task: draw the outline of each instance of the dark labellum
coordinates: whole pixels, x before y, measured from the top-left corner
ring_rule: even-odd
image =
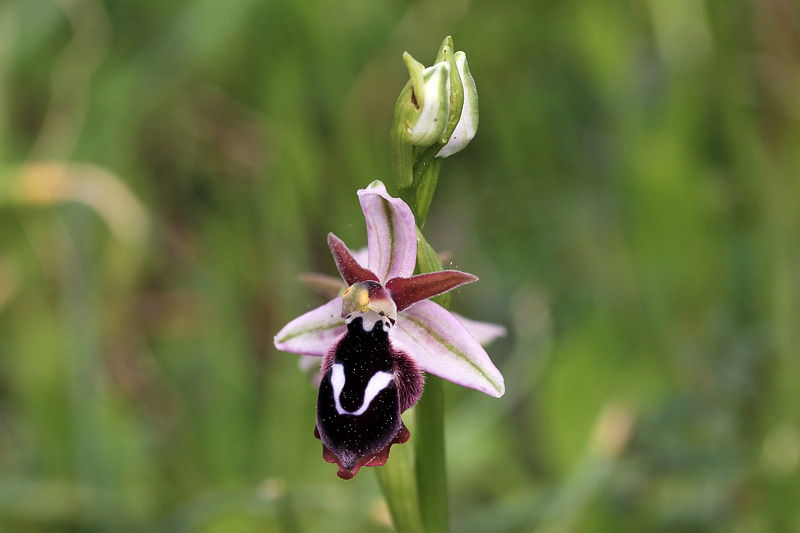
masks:
[[[422,390],[422,376],[414,363],[404,352],[393,347],[388,335],[392,325],[389,319],[376,313],[357,312],[347,317],[347,331],[325,358],[317,405],[317,427],[315,433],[321,440],[324,447],[323,456],[327,461],[339,464],[339,476],[346,479],[352,478],[362,466],[380,466],[386,462],[391,444],[405,442],[410,436],[401,419],[401,413],[416,402]]]

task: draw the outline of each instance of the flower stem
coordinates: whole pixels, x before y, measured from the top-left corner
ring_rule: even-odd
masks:
[[[425,392],[415,407],[416,423],[416,436],[415,440],[417,485],[420,510],[427,533],[443,533],[449,530],[449,514],[444,435],[444,393],[442,379],[429,375],[426,380]],[[422,158],[416,163],[426,165],[421,171],[421,179],[415,179],[414,196],[417,200],[416,210],[418,246],[418,266],[421,273],[433,272],[442,270],[442,265],[436,253],[424,237],[419,229],[423,224],[432,200],[440,168],[440,160]],[[441,305],[449,309],[449,294],[445,294],[446,299],[436,301]]]
[[[415,196],[417,211],[417,218],[421,228],[428,213],[438,180],[439,171],[441,166],[441,158],[431,157],[430,161],[426,163],[421,173],[416,189]],[[437,150],[439,145],[436,145]]]
[[[449,523],[448,496],[445,457],[444,428],[444,393],[442,379],[429,375],[426,381],[425,392],[416,406],[416,434],[415,438],[416,458],[416,473],[420,510],[426,533],[444,533],[448,531]]]
[[[425,531],[420,513],[418,492],[414,477],[413,461],[411,449],[406,446],[394,446],[391,452],[391,460],[377,470],[379,484],[389,507],[395,528],[398,533],[414,533]]]

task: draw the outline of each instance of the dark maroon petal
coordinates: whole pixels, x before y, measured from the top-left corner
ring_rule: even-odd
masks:
[[[393,278],[386,283],[386,287],[391,293],[399,312],[420,301],[449,291],[461,285],[479,280],[475,275],[452,270],[447,270],[414,276],[409,278]]]
[[[328,243],[340,274],[348,286],[358,282],[369,280],[379,282],[378,278],[374,273],[367,269],[362,267],[355,259],[352,254],[343,242],[332,233],[328,234]]]

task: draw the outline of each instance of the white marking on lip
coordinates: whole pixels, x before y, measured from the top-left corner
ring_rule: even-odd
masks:
[[[371,402],[375,397],[391,383],[394,377],[393,373],[381,371],[376,372],[370,379],[364,393],[364,398],[361,407],[355,411],[347,411],[341,406],[340,397],[342,391],[346,380],[344,372],[344,366],[340,363],[334,363],[331,369],[331,383],[333,390],[333,396],[336,410],[339,415],[349,415],[360,416],[368,409]]]

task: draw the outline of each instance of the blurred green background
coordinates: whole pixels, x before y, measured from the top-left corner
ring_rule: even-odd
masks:
[[[506,377],[507,394],[500,400],[447,384],[447,450],[453,530],[466,532],[589,531],[800,531],[800,358],[800,183],[800,8],[790,0],[422,1],[135,0],[6,0],[0,7],[0,523],[1,531],[331,531],[389,531],[388,516],[373,470],[341,482],[313,436],[315,393],[294,355],[276,352],[271,338],[284,323],[324,300],[296,281],[300,272],[336,273],[324,239],[330,230],[357,248],[366,238],[355,190],[390,175],[388,133],[394,100],[408,77],[400,56],[405,49],[428,65],[446,34],[466,52],[480,93],[481,127],[469,149],[446,160],[425,233],[436,249],[451,251],[454,266],[481,276],[481,283],[457,291],[453,308],[472,318],[505,324],[510,334],[488,350]]]

